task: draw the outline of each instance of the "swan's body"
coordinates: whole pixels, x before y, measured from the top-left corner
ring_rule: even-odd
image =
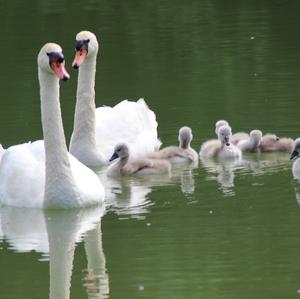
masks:
[[[39,141],[12,146],[5,151],[2,157],[0,168],[0,201],[2,204],[20,207],[43,208],[73,208],[102,203],[104,196],[104,189],[97,176],[89,169],[75,158],[70,155],[67,150],[63,128],[59,99],[59,80],[54,71],[56,66],[58,68],[63,68],[64,62],[60,47],[55,44],[46,44],[41,50],[38,57],[38,63],[41,103],[42,122],[44,141]],[[58,73],[63,71],[59,69]],[[54,65],[52,69],[52,62]]]
[[[96,61],[98,50],[98,43],[94,34],[87,31],[82,31],[76,35],[76,55],[73,64],[74,68],[79,68],[77,97],[74,124],[74,128],[70,144],[70,151],[76,158],[89,167],[96,168],[107,164],[111,154],[116,144],[122,142],[126,142],[130,149],[132,158],[137,158],[153,151],[159,149],[161,143],[157,136],[157,124],[154,112],[149,109],[143,99],[133,102],[125,100],[113,107],[102,107],[95,109],[95,83]]]
[[[292,171],[294,178],[299,179],[300,179],[300,161],[299,157],[300,153],[300,138],[297,138],[294,143],[294,145],[292,153],[290,159],[296,159],[293,164],[292,167]]]
[[[278,137],[274,134],[265,134],[262,138],[262,140],[259,147],[262,152],[283,152],[292,153],[294,146],[294,140],[290,138],[280,138]]]
[[[262,132],[259,130],[252,130],[249,135],[249,138],[242,140],[238,142],[237,147],[243,152],[258,152],[260,151],[259,146],[262,139]]]
[[[0,163],[2,158],[2,157],[5,151],[5,150],[2,145],[1,143],[0,145]]]
[[[121,158],[109,167],[107,173],[108,176],[124,176],[136,174],[151,174],[163,172],[169,172],[171,168],[171,164],[166,160],[154,159],[146,158],[129,161],[129,150],[126,144],[119,144],[115,146],[114,154],[110,159],[110,161],[116,160],[114,159]]]
[[[188,127],[183,127],[179,130],[179,134],[178,138],[179,142],[179,146],[170,146],[157,151],[150,154],[146,157],[157,159],[166,159],[170,161],[171,163],[192,162],[197,162],[198,160],[198,156],[197,152],[193,149],[191,147],[191,142],[193,137],[192,134],[192,130]]]
[[[205,158],[214,158],[214,157],[222,159],[233,158],[241,158],[241,152],[239,148],[232,144],[231,144],[230,140],[231,136],[231,129],[228,125],[224,125],[219,128],[218,133],[218,142],[214,141],[210,141],[209,147],[208,148],[207,143],[205,143],[201,146],[199,156]]]

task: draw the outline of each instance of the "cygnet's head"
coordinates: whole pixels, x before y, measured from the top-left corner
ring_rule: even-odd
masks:
[[[53,43],[46,43],[41,49],[38,55],[38,65],[40,70],[49,74],[51,74],[55,75],[60,79],[65,81],[69,79],[70,79],[70,75],[68,73],[65,68],[65,63],[64,56],[62,52],[62,48],[57,44]]]
[[[113,154],[109,160],[110,162],[118,158],[122,159],[130,157],[129,156],[129,150],[128,146],[124,143],[119,143],[121,144],[117,144],[114,149],[114,153]]]
[[[227,125],[224,125],[220,127],[218,131],[218,138],[221,142],[221,143],[226,145],[229,146],[230,144],[230,139],[232,134],[231,129],[231,127]]]
[[[193,138],[192,131],[190,127],[185,126],[181,128],[180,127],[178,139],[180,144],[180,147],[184,149],[189,147],[191,142]]]
[[[215,125],[215,132],[218,136],[218,131],[220,127],[225,125],[229,126],[229,123],[225,120],[218,120]]]
[[[300,151],[300,138],[297,138],[294,143],[294,148],[292,153],[290,157],[291,160],[297,157],[299,157]]]
[[[84,62],[86,58],[91,57],[97,55],[98,49],[99,47],[98,42],[96,37],[92,32],[88,31],[81,31],[76,35],[75,48],[75,56],[74,60],[72,64],[73,68],[78,69],[83,62]]]
[[[262,132],[259,130],[252,130],[250,133],[250,138],[254,143],[258,145],[261,142],[262,138]]]

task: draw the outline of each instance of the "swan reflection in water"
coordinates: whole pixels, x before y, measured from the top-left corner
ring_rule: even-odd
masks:
[[[105,172],[105,170],[98,172],[98,176],[105,186],[106,200],[107,208],[117,214],[126,217],[141,219],[144,219],[144,214],[148,213],[150,208],[154,203],[148,198],[153,189],[160,187],[174,185],[180,185],[181,193],[188,194],[193,193],[195,189],[194,170],[198,167],[198,163],[188,163],[184,165],[173,165],[171,175],[168,175],[161,173],[150,175],[139,175],[124,177],[108,177]]]
[[[83,240],[88,262],[84,284],[88,294],[88,298],[107,298],[109,293],[109,279],[106,268],[106,262],[102,244],[101,218],[104,214],[104,207],[93,207],[88,209],[72,210],[61,210],[45,211],[38,209],[26,209],[10,207],[1,207],[0,212],[2,239],[7,242],[12,250],[19,252],[28,252],[33,250],[43,254],[43,259],[49,260],[50,276],[50,299],[70,299],[71,280],[75,248],[77,243]]]
[[[216,180],[219,184],[222,191],[225,196],[231,196],[235,195],[234,188],[235,185],[234,182],[236,174],[243,175],[261,176],[266,174],[270,174],[274,173],[290,168],[289,155],[284,153],[251,153],[247,154],[243,154],[242,160],[219,160],[215,159],[201,158],[200,161],[202,165],[208,173],[207,180]]]

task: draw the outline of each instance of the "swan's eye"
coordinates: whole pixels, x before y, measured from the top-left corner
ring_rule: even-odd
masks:
[[[88,45],[90,41],[89,39],[85,40],[76,40],[75,43],[75,49],[78,53],[79,51],[81,56],[83,49],[87,49],[85,50],[88,51]]]
[[[59,63],[63,63],[64,59],[65,58],[59,57],[58,56],[57,62]]]
[[[60,52],[49,52],[51,53],[46,53],[49,58],[49,62],[50,68],[52,64],[56,64],[58,68],[60,64],[64,62],[64,57],[62,53]]]

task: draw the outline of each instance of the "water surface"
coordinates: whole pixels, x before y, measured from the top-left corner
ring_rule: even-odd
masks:
[[[105,179],[108,194],[106,210],[57,212],[53,214],[41,211],[6,208],[0,209],[0,296],[7,299],[28,298],[165,298],[298,298],[300,291],[300,206],[300,183],[292,178],[291,165],[287,154],[246,155],[241,163],[220,163],[216,161],[200,161],[198,167],[175,168],[171,176],[156,176],[112,180]],[[76,32],[85,29],[93,31],[100,41],[100,55],[97,66],[96,89],[96,105],[113,105],[126,98],[135,100],[143,96],[156,115],[159,125],[158,131],[164,145],[177,143],[178,128],[183,125],[192,126],[194,138],[193,145],[197,151],[203,141],[214,136],[214,122],[219,119],[227,119],[235,132],[256,129],[294,138],[299,136],[300,52],[300,4],[296,0],[280,1],[193,1],[184,4],[180,1],[154,1],[150,2],[128,1],[6,1],[0,0],[1,49],[2,59],[0,78],[1,101],[0,120],[1,143],[5,146],[42,138],[36,59],[40,47],[47,41],[58,42],[63,47],[67,63],[73,80],[61,84],[61,98],[66,138],[71,138],[74,111],[77,73],[71,69]]]

